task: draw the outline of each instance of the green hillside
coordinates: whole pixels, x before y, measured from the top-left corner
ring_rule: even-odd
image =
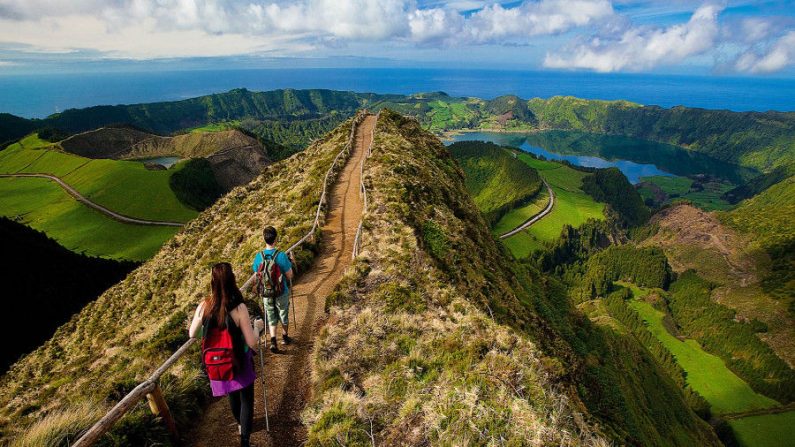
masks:
[[[467,192],[456,165],[451,163],[441,143],[419,129],[416,123],[391,113],[381,113],[373,156],[365,166],[374,210],[365,219],[363,255],[328,302],[334,320],[320,336],[313,363],[316,392],[304,418],[309,424],[309,445],[322,445],[335,439],[348,439],[351,443],[368,442],[367,430],[372,422],[377,438],[411,444],[469,444],[511,442],[521,445],[545,427],[550,445],[561,444],[560,430],[549,425],[554,414],[542,409],[563,393],[571,400],[567,411],[586,411],[600,422],[606,436],[614,442],[643,445],[718,445],[713,433],[686,408],[682,395],[634,340],[590,324],[562,295],[558,283],[543,283],[534,268],[516,263],[498,246]],[[596,434],[586,425],[577,426],[572,445],[589,444]],[[548,391],[543,374],[559,384],[558,393]],[[656,403],[653,409],[639,402],[645,399]],[[407,423],[418,429],[406,432]]]
[[[647,221],[650,214],[638,192],[629,182],[622,172],[618,168],[596,169],[592,174],[583,178],[581,189],[599,202],[607,203],[616,214],[619,221],[624,225],[632,227],[640,225]]]
[[[370,445],[369,432],[379,440],[413,444],[522,444],[535,439],[551,445],[604,445],[610,443],[658,446],[720,445],[708,426],[687,408],[683,395],[639,343],[623,334],[590,323],[568,300],[564,288],[553,278],[545,282],[533,266],[517,264],[496,242],[465,188],[462,172],[441,142],[407,119],[386,111],[378,121],[374,151],[364,166],[372,207],[365,216],[362,253],[327,302],[332,317],[320,332],[313,353],[313,398],[304,414],[310,445],[324,445],[340,438],[352,445]],[[185,318],[208,287],[207,265],[219,260],[230,260],[238,272],[246,271],[252,253],[261,242],[257,229],[268,223],[279,228],[286,246],[309,229],[324,175],[351,130],[347,122],[299,155],[273,165],[255,181],[226,195],[184,228],[158,254],[82,310],[39,349],[17,362],[2,379],[0,390],[0,429],[4,438],[36,443],[42,436],[86,427],[185,340]],[[207,389],[194,353],[190,353],[163,377],[164,395],[181,428],[194,423]],[[113,433],[115,443],[134,445],[166,441],[143,404],[117,426]],[[312,253],[303,251],[297,255],[305,263]],[[277,193],[283,200],[269,200]]]
[[[604,204],[596,201],[581,189],[582,181],[588,174],[557,162],[541,160],[520,151],[515,151],[519,160],[538,171],[540,176],[549,184],[555,194],[556,202],[551,213],[524,231],[503,241],[513,254],[518,258],[528,257],[533,251],[542,247],[545,242],[550,242],[558,238],[566,224],[577,228],[589,219],[604,219]]]
[[[767,189],[784,180],[795,175],[795,163],[779,166],[766,174],[762,174],[735,188],[725,193],[723,198],[732,203],[736,203],[740,201],[754,196],[761,193]]]
[[[437,132],[461,129],[525,130],[544,129],[563,129],[631,137],[681,146],[722,161],[767,171],[795,162],[795,112],[737,112],[679,107],[667,109],[654,106],[643,106],[625,101],[588,100],[570,97],[535,98],[527,101],[510,95],[489,100],[451,97],[441,92],[409,95],[383,95],[326,90],[276,90],[259,93],[237,88],[229,92],[172,102],[96,107],[68,110],[41,120],[26,120],[8,115],[0,115],[0,141],[12,141],[34,129],[53,128],[71,132],[78,132],[118,123],[124,123],[165,134],[221,122],[252,120],[259,122],[245,128],[293,151],[297,140],[307,141],[352,114],[359,108],[366,107],[376,110],[387,108],[418,118],[425,128]],[[302,122],[294,126],[284,122]]]
[[[44,173],[57,176],[90,200],[123,215],[141,219],[186,222],[198,214],[179,200],[169,185],[171,176],[182,169],[185,164],[180,164],[169,170],[149,170],[140,162],[99,159],[93,160],[62,152],[48,142],[41,140],[34,134],[0,152],[0,173]],[[0,178],[0,215],[20,219],[31,227],[44,232],[64,246],[79,253],[118,259],[143,260],[154,254],[162,244],[176,232],[177,228],[144,226],[121,223],[78,202],[52,181],[40,178]]]
[[[464,171],[466,187],[474,199],[476,205],[485,216],[491,226],[512,210],[523,207],[534,199],[542,189],[542,183],[537,171],[514,157],[499,146],[491,143],[473,142],[458,142],[448,147],[452,154]]]
[[[540,127],[582,130],[591,132],[621,135],[677,145],[709,155],[719,160],[765,170],[795,161],[795,113],[777,112],[737,112],[679,107],[666,109],[655,106],[642,106],[624,101],[604,101],[586,100],[570,97],[554,97],[546,100],[536,98],[529,101],[529,107],[538,121]]]
[[[768,253],[771,259],[770,274],[761,284],[765,292],[788,302],[791,310],[795,314],[795,219],[795,176],[791,176],[766,189],[756,196],[745,200],[735,209],[721,216],[722,221],[750,236],[757,247]]]
[[[251,255],[261,244],[261,230],[267,223],[279,228],[282,244],[288,245],[300,238],[311,226],[325,173],[348,137],[351,123],[347,123],[300,154],[269,168],[266,173],[250,184],[232,191],[189,223],[163,246],[157,254],[59,328],[51,339],[12,366],[0,381],[0,432],[4,440],[24,434],[31,445],[42,445],[38,437],[71,431],[72,441],[76,432],[92,423],[113,403],[151,373],[152,365],[162,363],[186,338],[185,319],[209,288],[208,267],[221,260],[231,261],[240,276],[249,269]],[[185,356],[164,378],[162,384],[166,398],[182,429],[195,421],[191,418],[201,409],[209,387],[201,375],[197,351]],[[144,404],[117,426],[113,443],[124,445],[139,445],[167,441]],[[301,270],[312,255],[310,249],[296,252]]]

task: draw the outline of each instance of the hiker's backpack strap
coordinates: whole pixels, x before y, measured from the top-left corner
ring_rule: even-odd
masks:
[[[267,261],[266,255],[264,250],[260,252],[261,258],[261,262],[258,268],[258,273],[262,273],[264,271],[266,264],[266,259]]]

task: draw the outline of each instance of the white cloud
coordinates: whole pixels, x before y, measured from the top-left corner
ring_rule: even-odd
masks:
[[[539,2],[525,2],[516,8],[505,8],[498,4],[491,5],[473,14],[467,24],[467,32],[475,42],[494,42],[502,39],[560,33],[575,27],[587,25],[597,20],[603,19],[612,15],[613,11],[611,3],[606,0],[543,0]]]
[[[414,0],[105,0],[0,0],[0,43],[26,45],[45,51],[58,51],[70,49],[95,50],[115,56],[140,58],[176,56],[204,56],[240,54],[256,51],[271,51],[288,55],[320,45],[337,45],[346,42],[396,42],[400,44],[439,45],[466,45],[527,43],[533,36],[561,33],[577,27],[589,25],[614,14],[609,0],[527,0],[514,7],[505,7],[490,1],[462,0],[423,6]]]
[[[555,53],[547,53],[543,66],[550,68],[576,68],[587,69],[603,72],[610,72],[622,70],[644,70],[663,64],[675,64],[688,57],[701,54],[713,48],[719,35],[718,16],[722,9],[720,6],[708,4],[697,9],[688,22],[664,28],[631,27],[622,31],[616,36],[594,37],[588,42],[577,46],[563,54]]]
[[[757,74],[762,73],[770,73],[782,70],[788,66],[795,64],[795,31],[790,31],[774,42],[767,51],[762,54],[758,54],[751,49],[741,54],[734,63],[734,67],[737,71]]]

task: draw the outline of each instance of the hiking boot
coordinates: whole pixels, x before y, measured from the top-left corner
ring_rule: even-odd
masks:
[[[292,343],[292,338],[285,334],[281,337],[283,338],[283,343],[286,345],[288,345]]]
[[[276,337],[271,337],[270,342],[270,351],[273,353],[277,353],[278,351]]]

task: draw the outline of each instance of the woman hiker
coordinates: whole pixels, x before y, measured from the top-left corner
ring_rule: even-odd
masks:
[[[252,328],[247,307],[243,302],[243,297],[236,284],[235,276],[229,263],[217,263],[212,267],[211,293],[196,309],[189,331],[189,337],[202,337],[202,361],[209,378],[213,397],[228,396],[233,416],[238,423],[241,447],[249,447],[254,411],[254,384],[256,377],[253,358],[264,323],[261,319],[255,320]]]

